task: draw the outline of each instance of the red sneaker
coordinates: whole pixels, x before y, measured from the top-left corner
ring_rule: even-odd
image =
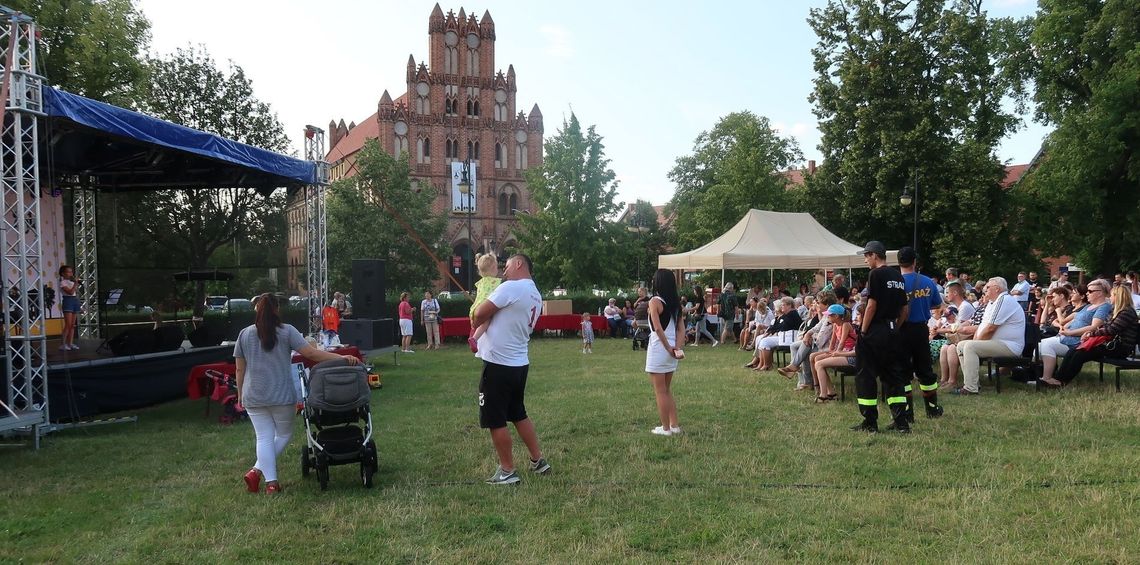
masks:
[[[472,353],[476,353],[478,352],[478,348],[477,341],[473,338],[469,337],[468,342],[469,347]]]
[[[262,474],[258,469],[252,468],[243,477],[247,487],[248,492],[255,493],[259,492]]]

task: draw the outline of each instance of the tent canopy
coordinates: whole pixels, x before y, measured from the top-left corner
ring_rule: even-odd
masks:
[[[751,209],[738,223],[721,236],[706,245],[685,253],[659,256],[659,267],[667,269],[796,269],[865,268],[866,264],[861,254],[863,247],[845,241],[827,230],[808,213],[787,213]],[[888,251],[888,263],[897,264],[897,251]]]
[[[313,163],[252,146],[45,86],[42,90],[47,121],[40,139],[48,145],[40,149],[48,183],[70,176],[81,176],[92,181],[91,188],[124,191],[170,189],[226,188],[254,188],[267,192],[280,187],[292,188],[316,183],[316,169]]]

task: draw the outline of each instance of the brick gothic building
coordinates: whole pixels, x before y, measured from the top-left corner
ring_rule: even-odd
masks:
[[[507,250],[517,245],[514,232],[517,225],[516,214],[530,209],[530,195],[523,177],[524,170],[543,163],[543,118],[536,103],[527,115],[516,106],[517,83],[514,67],[495,72],[495,25],[488,11],[479,19],[464,12],[444,14],[437,3],[428,19],[429,59],[418,64],[411,54],[406,65],[406,91],[394,99],[384,90],[375,113],[359,123],[329,122],[329,152],[326,159],[331,164],[331,180],[353,177],[356,155],[367,139],[376,139],[389,154],[409,153],[413,188],[435,191],[434,211],[449,217],[444,237],[452,253],[440,264],[441,288],[456,288],[444,274],[448,270],[465,286],[473,253],[496,252],[502,259]],[[304,201],[296,200],[288,207],[290,286],[301,287],[300,274],[305,261]],[[467,213],[455,210],[453,163],[460,163],[470,158],[476,187],[470,234]],[[408,253],[421,253],[416,245],[407,245]]]

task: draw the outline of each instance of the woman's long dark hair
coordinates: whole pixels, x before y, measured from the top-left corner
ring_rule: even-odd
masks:
[[[264,293],[257,298],[255,306],[256,314],[255,324],[259,340],[264,350],[269,351],[274,349],[278,341],[277,328],[281,326],[281,320],[279,310],[279,303],[277,297],[271,293]]]
[[[663,329],[668,327],[670,320],[679,319],[680,301],[674,276],[672,272],[666,269],[658,269],[654,275],[653,280],[653,290],[655,295],[661,298],[664,302],[664,307],[660,319]]]

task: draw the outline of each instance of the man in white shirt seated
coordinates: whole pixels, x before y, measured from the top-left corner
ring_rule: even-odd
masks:
[[[610,298],[607,305],[604,309],[603,313],[607,321],[609,329],[610,337],[615,338],[622,337],[622,328],[624,324],[622,309],[617,306],[615,298]]]
[[[987,281],[984,290],[988,305],[973,339],[960,342],[957,347],[964,380],[964,386],[954,391],[955,394],[968,395],[977,395],[979,391],[979,372],[980,358],[1021,355],[1024,345],[1026,316],[1017,302],[1007,292],[1007,283],[1003,277],[994,277]]]

